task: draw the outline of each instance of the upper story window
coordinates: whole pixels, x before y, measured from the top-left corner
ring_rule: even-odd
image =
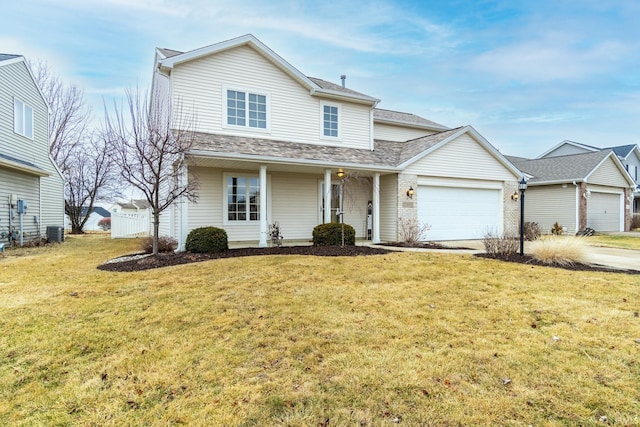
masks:
[[[227,90],[226,93],[227,99],[226,124],[229,125],[254,128],[259,129],[267,129],[267,96],[263,94],[252,93],[243,91]]]
[[[33,140],[33,109],[29,106],[20,100],[14,97],[14,131],[19,134],[29,138]]]
[[[321,112],[322,116],[322,136],[328,138],[339,138],[340,134],[339,129],[340,113],[340,109],[339,105],[323,103]]]

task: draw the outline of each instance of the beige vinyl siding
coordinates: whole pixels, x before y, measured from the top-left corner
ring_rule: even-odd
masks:
[[[23,188],[24,182],[37,182],[37,191],[28,193],[24,198],[29,204],[28,215],[30,224],[37,228],[34,216],[38,216],[39,232],[44,235],[47,226],[64,226],[64,200],[63,179],[49,156],[48,131],[48,107],[23,61],[0,66],[0,153],[34,164],[39,168],[47,172],[49,176],[38,179],[28,175],[23,176],[23,181],[10,181],[2,188],[6,191],[19,193]],[[14,97],[31,107],[33,111],[33,140],[14,132]],[[16,176],[23,175],[16,172]]]
[[[397,175],[393,174],[394,175],[384,175],[380,177],[380,235],[381,241],[397,241],[397,227],[398,209],[397,205],[398,201],[397,192],[398,180]]]
[[[317,175],[305,175],[281,173],[272,175],[271,180],[271,196],[272,204],[271,215],[268,219],[268,223],[279,222],[283,239],[292,240],[311,240],[313,228],[319,224],[320,214],[320,208],[319,187],[321,180]]]
[[[622,171],[619,170],[616,166],[613,159],[609,157],[589,176],[587,180],[588,184],[595,184],[616,187],[627,187],[630,185],[625,178]]]
[[[4,154],[35,164],[50,173],[54,172],[49,160],[48,137],[48,109],[23,61],[11,64],[0,66],[0,151]],[[14,133],[14,96],[33,109],[33,139]]]
[[[376,139],[390,141],[402,142],[433,134],[436,132],[427,130],[379,123],[374,123],[374,138]]]
[[[483,179],[506,181],[512,181],[514,176],[509,169],[501,163],[471,137],[465,134],[439,148],[407,167],[403,173],[437,177]]]
[[[195,106],[199,131],[211,133],[225,133],[317,144],[333,144],[357,148],[369,148],[370,138],[370,106],[327,100],[340,105],[340,128],[343,132],[338,141],[331,141],[321,138],[322,124],[320,104],[323,99],[311,96],[309,91],[287,74],[250,47],[243,46],[177,65],[171,74],[173,104],[181,103],[186,109]],[[267,111],[270,130],[266,131],[248,128],[228,127],[223,122],[226,99],[225,89],[238,90],[268,95],[268,106]]]
[[[552,186],[529,186],[525,193],[525,221],[537,222],[540,226],[543,234],[551,234],[551,229],[556,221],[563,227],[566,234],[574,234],[577,230],[576,186],[570,185],[554,185]]]
[[[569,155],[580,154],[586,153],[593,152],[593,150],[587,150],[587,149],[568,144],[564,144],[547,154],[543,157],[553,157]]]
[[[3,233],[8,233],[9,229],[9,196],[14,193],[18,198],[27,201],[28,205],[27,212],[23,217],[23,223],[24,239],[29,240],[37,238],[39,233],[38,225],[34,220],[34,216],[39,216],[40,207],[39,200],[39,177],[20,173],[12,170],[4,169],[0,167],[0,242],[6,242],[8,238],[1,238]],[[19,216],[15,207],[13,210],[14,216],[11,220],[11,224],[16,232],[19,232]],[[59,225],[65,225],[62,221]]]
[[[48,176],[40,178],[41,191],[40,189],[41,208],[39,221],[41,234],[45,235],[47,226],[64,226],[65,222],[64,205],[64,183],[60,174],[56,172]],[[53,161],[48,161],[53,169]]]

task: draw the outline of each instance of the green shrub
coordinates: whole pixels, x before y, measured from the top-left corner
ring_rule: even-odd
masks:
[[[541,230],[540,225],[536,222],[525,222],[524,225],[524,239],[528,241],[533,241],[538,239],[541,235]]]
[[[174,238],[167,236],[158,236],[158,253],[166,253],[173,252],[177,247],[177,242]],[[140,241],[141,250],[146,253],[153,253],[153,237],[145,237]]]
[[[226,231],[220,228],[210,226],[193,229],[188,235],[185,244],[185,250],[189,252],[200,253],[209,253],[222,252],[228,250],[228,239]]]
[[[355,229],[351,226],[347,224],[333,223],[317,225],[313,230],[313,245],[342,245],[342,230],[344,225],[344,245],[355,245]]]

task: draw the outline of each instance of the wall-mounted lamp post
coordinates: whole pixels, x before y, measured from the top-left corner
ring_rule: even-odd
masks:
[[[407,197],[411,199],[412,199],[415,192],[412,186],[410,186],[408,190],[406,192]]]
[[[524,256],[524,210],[525,192],[527,188],[527,183],[524,176],[520,180],[518,187],[520,192],[520,256]]]

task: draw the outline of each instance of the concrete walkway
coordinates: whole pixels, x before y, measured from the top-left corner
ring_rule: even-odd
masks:
[[[621,269],[627,269],[640,270],[640,250],[635,250],[604,247],[594,245],[588,245],[587,261],[592,264]],[[445,246],[462,247],[470,248],[468,250],[459,250],[450,252],[465,253],[480,253],[484,252],[484,246],[481,240],[468,240],[464,241],[448,241],[436,242]],[[624,233],[616,233],[620,235],[631,236],[640,238],[640,232],[628,232]],[[529,242],[525,242],[524,251],[526,255]]]

